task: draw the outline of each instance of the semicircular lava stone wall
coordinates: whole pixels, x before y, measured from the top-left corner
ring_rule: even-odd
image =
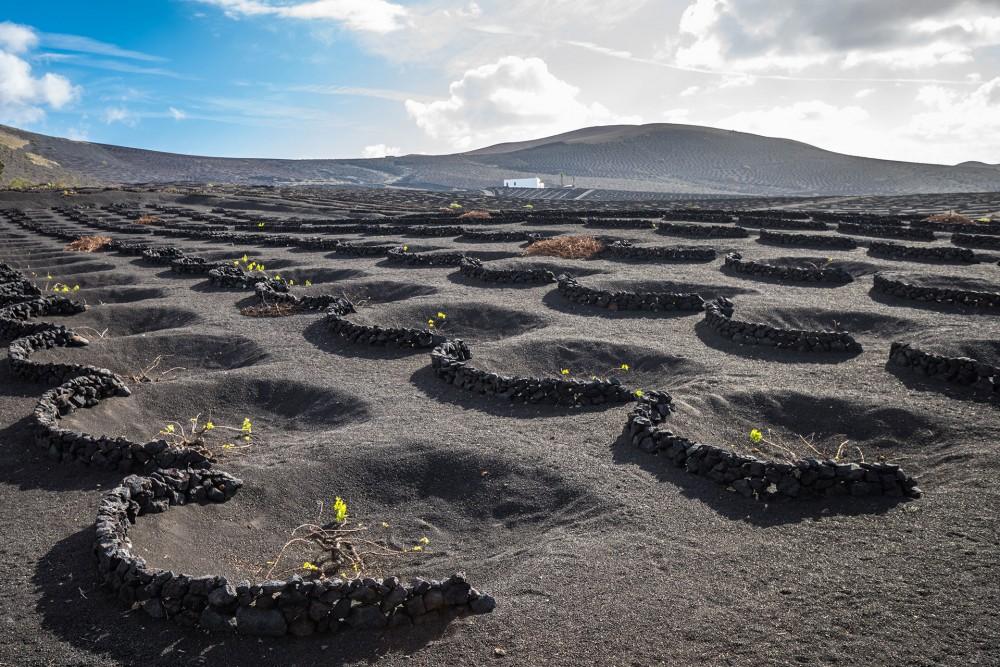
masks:
[[[786,462],[772,461],[734,452],[721,447],[694,442],[659,426],[670,412],[658,404],[643,397],[629,415],[624,434],[631,444],[644,452],[661,455],[678,467],[693,475],[706,478],[730,489],[744,497],[762,500],[884,496],[896,498],[920,498],[922,494],[915,479],[905,473],[898,465],[884,462],[864,463],[845,463],[831,460],[803,459]]]
[[[466,229],[458,238],[462,240],[485,242],[533,242],[544,238],[542,234],[524,231],[492,230],[472,230]]]
[[[757,240],[761,243],[772,245],[807,248],[848,250],[858,248],[855,239],[845,236],[835,236],[770,232],[763,228]]]
[[[838,232],[845,234],[886,238],[899,238],[928,241],[934,241],[936,237],[932,231],[928,229],[894,226],[884,226],[844,223],[839,223]]]
[[[496,268],[487,267],[480,259],[471,257],[464,257],[459,265],[459,273],[465,277],[488,283],[505,284],[543,284],[555,282],[555,276],[553,272],[546,269]]]
[[[831,229],[826,223],[816,220],[794,219],[766,217],[751,215],[744,215],[742,214],[738,216],[737,225],[744,227],[758,229],[780,229],[810,231],[825,231]]]
[[[1000,249],[1000,236],[995,236],[983,234],[956,233],[951,235],[951,241],[954,245],[994,249]]]
[[[697,312],[703,310],[705,302],[700,295],[692,293],[610,291],[595,289],[583,286],[574,277],[562,273],[557,280],[557,290],[565,298],[574,303],[608,309],[614,311],[635,311],[668,312],[686,311]]]
[[[388,251],[387,256],[388,263],[414,267],[457,267],[465,256],[462,252],[417,253],[407,251],[402,246]]]
[[[426,620],[492,612],[496,600],[472,588],[461,573],[440,581],[417,578],[404,585],[398,577],[306,580],[296,574],[285,580],[234,583],[219,575],[192,576],[149,566],[133,549],[128,536],[129,525],[144,515],[161,512],[177,505],[227,502],[244,484],[239,478],[211,468],[213,462],[192,447],[175,446],[163,440],[137,444],[125,438],[87,435],[60,428],[57,420],[76,409],[93,407],[108,397],[130,395],[122,379],[110,371],[83,365],[32,362],[29,357],[35,350],[57,346],[86,345],[88,341],[65,327],[30,320],[47,315],[66,315],[84,311],[85,306],[60,296],[43,297],[13,268],[0,264],[0,336],[13,338],[8,349],[12,375],[32,381],[59,385],[43,393],[31,417],[34,440],[56,460],[74,460],[124,472],[141,469],[145,475],[131,475],[101,497],[96,519],[93,549],[99,578],[129,608],[140,607],[152,617],[204,630],[259,636],[330,634],[347,628],[370,629],[407,626]],[[257,284],[261,292],[288,297],[264,282]],[[331,305],[330,310],[347,308],[342,300]]]
[[[905,342],[893,342],[889,354],[889,363],[895,366],[909,369],[924,376],[967,387],[983,392],[1000,400],[1000,368],[968,357],[952,357],[924,351]]]
[[[724,297],[719,297],[715,300],[707,303],[705,307],[705,321],[708,326],[721,336],[741,345],[754,346],[814,353],[861,353],[862,347],[848,332],[836,331],[784,329],[761,323],[755,323],[736,320],[732,318],[734,310],[732,302]]]
[[[715,248],[698,246],[689,247],[673,246],[634,246],[630,241],[620,240],[606,245],[599,256],[605,259],[633,260],[642,261],[661,261],[696,262],[713,261],[717,254]]]
[[[923,286],[909,283],[902,279],[881,274],[874,274],[873,290],[895,297],[908,300],[941,304],[946,305],[956,305],[988,310],[1000,309],[1000,292],[991,292],[942,287]]]
[[[657,233],[666,235],[683,237],[712,239],[719,238],[745,238],[749,236],[748,230],[742,227],[736,226],[701,224],[684,224],[668,222],[659,222],[656,226]]]
[[[375,346],[389,346],[404,349],[429,349],[448,341],[444,335],[429,330],[403,327],[387,327],[359,324],[351,321],[344,316],[357,312],[352,303],[346,299],[335,297],[337,299],[327,309],[325,319],[328,330],[351,343]]]
[[[741,253],[730,253],[725,257],[723,267],[735,273],[764,277],[783,281],[843,284],[853,282],[854,278],[848,271],[839,267],[811,267],[781,266],[758,261],[743,260]]]
[[[887,259],[904,260],[967,263],[974,263],[978,262],[973,251],[966,248],[962,248],[931,246],[910,246],[889,242],[876,242],[869,244],[868,255]]]
[[[447,340],[433,348],[431,355],[431,364],[434,375],[439,379],[460,389],[486,396],[495,396],[514,402],[532,404],[546,404],[564,406],[595,406],[634,400],[634,392],[623,386],[616,378],[585,381],[574,379],[508,376],[475,368],[469,364],[471,353],[466,344],[459,340]]]

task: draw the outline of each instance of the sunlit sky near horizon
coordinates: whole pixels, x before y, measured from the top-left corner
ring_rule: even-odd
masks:
[[[806,0],[136,0],[8,2],[0,13],[0,123],[63,137],[182,153],[246,157],[321,158],[457,152],[504,141],[531,139],[592,125],[667,122],[689,123],[798,139],[834,151],[882,158],[947,163],[975,160],[1000,164],[1000,0],[843,0],[837,3]]]

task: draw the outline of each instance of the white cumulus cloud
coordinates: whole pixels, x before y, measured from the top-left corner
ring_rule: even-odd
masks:
[[[713,125],[724,128],[768,136],[793,139],[826,148],[830,148],[829,139],[834,136],[842,141],[837,150],[853,150],[859,153],[864,153],[865,140],[872,140],[865,128],[870,115],[864,108],[855,105],[839,107],[820,100],[800,101],[789,105],[743,111],[722,119]],[[853,145],[843,146],[850,141],[854,141]]]
[[[1000,10],[995,0],[962,0],[958,2],[923,0],[841,0],[837,2],[820,2],[813,0],[692,0],[682,13],[675,53],[676,62],[682,66],[717,69],[732,68],[742,71],[796,71],[826,62],[845,70],[871,64],[901,70],[972,62],[975,50],[1000,44]]]
[[[44,116],[46,107],[53,109],[63,108],[79,96],[81,89],[62,76],[49,72],[36,77],[29,62],[23,56],[36,46],[38,41],[35,32],[26,26],[5,22],[0,24],[0,120],[21,124],[36,122]]]
[[[186,119],[188,117],[186,112],[180,109],[171,106],[168,108],[168,112],[173,119],[178,121]]]
[[[903,137],[920,142],[925,148],[925,160],[935,162],[955,162],[976,159],[990,163],[1000,163],[1000,77],[996,77],[971,91],[961,91],[940,86],[925,86],[919,90],[916,98],[920,108],[900,130]],[[936,151],[929,147],[941,147]]]
[[[277,3],[270,0],[198,0],[204,3],[221,7],[229,16],[272,16],[305,20],[325,20],[339,22],[350,30],[383,34],[397,30],[401,28],[408,13],[404,6],[385,0],[313,0],[305,2]]]
[[[637,117],[619,117],[599,103],[587,103],[581,100],[579,88],[555,76],[544,61],[535,57],[504,56],[496,62],[465,71],[462,78],[450,84],[448,98],[428,102],[407,99],[405,105],[408,113],[429,137],[447,142],[454,149],[465,150],[493,143],[531,139],[592,125],[640,122]]]
[[[398,156],[402,153],[401,148],[394,146],[389,146],[383,143],[369,145],[364,147],[362,153],[362,158],[381,158],[393,156]]]

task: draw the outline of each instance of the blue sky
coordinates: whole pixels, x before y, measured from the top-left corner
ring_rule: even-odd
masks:
[[[98,1],[7,2],[0,16],[0,122],[36,131],[85,140],[196,154],[277,157],[350,157],[417,152],[454,152],[502,141],[533,138],[589,125],[625,122],[686,122],[793,138],[834,150],[877,157],[951,163],[969,159],[1000,163],[1000,9],[996,0],[843,0],[835,4],[798,0],[104,0]]]

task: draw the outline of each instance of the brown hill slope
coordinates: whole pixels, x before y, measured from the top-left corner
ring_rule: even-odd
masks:
[[[980,163],[965,163],[954,166],[881,160],[839,154],[794,141],[690,125],[656,124],[586,128],[552,137],[497,145],[457,155],[417,155],[378,159],[305,160],[222,158],[182,155],[62,139],[0,126],[0,160],[7,165],[0,182],[64,182],[68,183],[193,182],[265,184],[345,184],[376,187],[389,185],[438,189],[478,189],[498,186],[505,177],[538,175],[554,186],[563,174],[579,188],[680,193],[782,195],[908,194],[913,193],[979,192],[1000,190],[1000,168]]]

